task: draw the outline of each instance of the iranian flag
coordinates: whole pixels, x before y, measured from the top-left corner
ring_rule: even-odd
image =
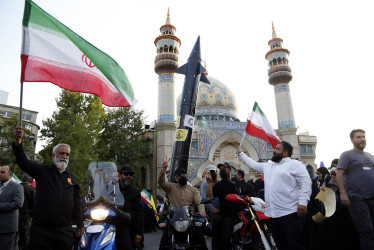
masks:
[[[155,214],[157,214],[157,209],[155,203],[153,199],[153,197],[147,190],[143,189],[141,192],[141,198],[143,202],[144,203],[149,206],[154,210]],[[159,218],[157,215],[156,217],[157,223],[159,219]]]
[[[132,106],[135,100],[132,87],[125,73],[115,60],[88,42],[43,10],[30,0],[26,0],[23,19],[23,40],[21,56],[22,67],[21,76],[21,82],[50,82],[60,87],[70,91],[94,94],[100,97],[103,104],[113,107],[125,107]]]
[[[251,115],[246,127],[246,131],[248,134],[266,141],[272,145],[272,146],[274,150],[280,140],[275,131],[271,126],[268,120],[263,112],[255,101]]]

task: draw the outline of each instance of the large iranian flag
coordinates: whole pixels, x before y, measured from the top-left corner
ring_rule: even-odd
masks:
[[[134,104],[134,93],[131,85],[125,73],[115,60],[88,42],[43,10],[30,0],[26,0],[23,21],[23,40],[21,56],[22,65],[21,82],[52,82],[60,87],[71,91],[94,94],[100,97],[103,104],[113,107],[119,107],[130,106]]]
[[[272,146],[274,150],[280,140],[275,131],[271,126],[270,123],[263,112],[255,101],[251,115],[246,127],[246,131],[248,134],[266,141],[272,145]]]

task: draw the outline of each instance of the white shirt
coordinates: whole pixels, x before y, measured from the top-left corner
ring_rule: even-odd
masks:
[[[311,192],[311,180],[304,164],[299,161],[290,159],[289,157],[282,159],[279,163],[273,162],[263,163],[259,163],[253,160],[242,152],[240,155],[240,159],[250,168],[260,173],[264,174],[265,192],[265,199],[266,203],[265,208],[265,214],[270,217],[275,218],[281,217],[292,213],[297,212],[297,208],[298,204],[306,206],[310,198]]]
[[[9,180],[2,184],[0,188],[0,196],[1,194],[5,188],[9,183],[9,182],[13,180],[11,179],[9,179]]]

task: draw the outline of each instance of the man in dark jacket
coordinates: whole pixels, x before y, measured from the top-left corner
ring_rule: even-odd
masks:
[[[74,175],[66,169],[68,164],[70,152],[70,146],[66,144],[59,144],[54,147],[52,153],[53,163],[49,165],[44,166],[28,160],[24,152],[22,144],[23,128],[18,125],[14,131],[15,142],[12,145],[13,150],[17,163],[23,171],[30,175],[36,180],[37,186],[35,201],[33,206],[32,215],[33,218],[30,233],[29,249],[35,250],[46,249],[62,249],[71,250],[73,245],[72,221],[73,219],[77,224],[76,236],[80,237],[84,231],[82,214],[80,205],[79,186]]]
[[[143,232],[144,225],[143,210],[140,191],[131,185],[134,172],[131,167],[127,166],[123,166],[120,171],[119,181],[120,185],[120,189],[125,201],[124,206],[121,210],[125,212],[130,213],[131,217],[130,225],[127,223],[123,225],[117,226],[116,243],[116,248],[124,250],[139,248],[137,249],[142,248]]]
[[[252,197],[256,196],[256,194],[255,190],[253,186],[246,182],[245,183],[244,176],[245,174],[243,170],[241,169],[239,169],[235,171],[235,177],[233,180],[235,183],[238,190],[241,196],[242,195]]]
[[[18,229],[18,224],[19,210],[22,206],[24,197],[22,187],[17,183],[12,181],[13,169],[8,166],[2,166],[0,169],[0,249],[5,250],[13,250],[16,243],[16,233]]]
[[[24,195],[24,202],[23,206],[20,210],[19,215],[19,239],[18,243],[20,250],[27,250],[30,238],[30,234],[31,220],[32,217],[31,214],[34,201],[36,192],[35,188],[31,186],[32,177],[25,173],[22,177],[21,180],[22,181],[21,186],[23,187]]]

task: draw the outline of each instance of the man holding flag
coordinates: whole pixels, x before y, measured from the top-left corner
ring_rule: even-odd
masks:
[[[243,163],[252,169],[264,175],[265,189],[265,202],[266,200],[265,214],[271,218],[272,228],[277,245],[280,250],[285,249],[306,249],[304,243],[304,228],[307,210],[307,205],[311,192],[311,181],[305,166],[300,161],[291,159],[293,149],[292,145],[285,141],[279,142],[275,132],[271,127],[263,112],[255,102],[254,108],[247,126],[246,131],[249,134],[257,137],[271,143],[274,149],[273,156],[270,163],[258,163],[243,153],[240,147],[238,149],[238,154]]]

